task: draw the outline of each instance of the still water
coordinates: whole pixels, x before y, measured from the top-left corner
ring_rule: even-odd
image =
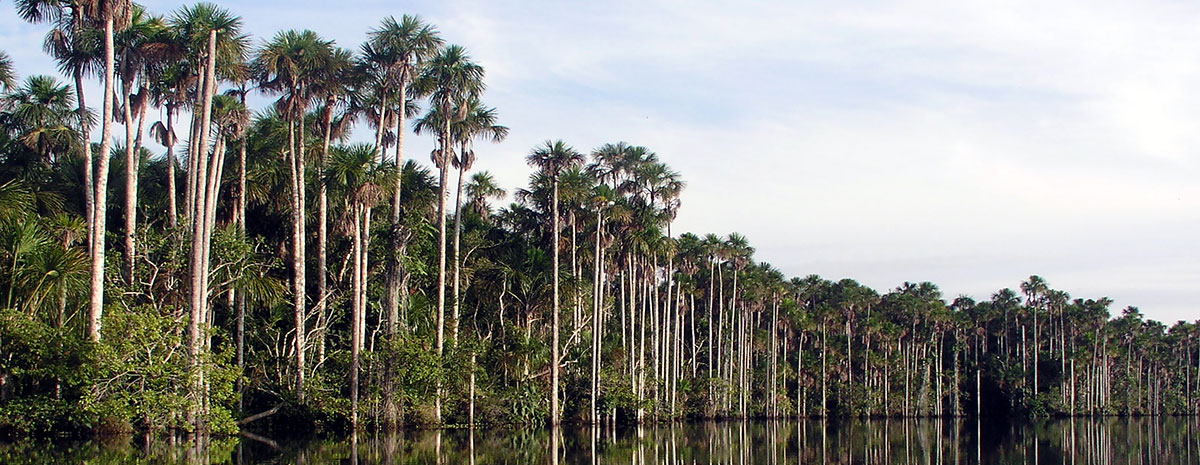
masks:
[[[1142,418],[1069,419],[1023,423],[990,423],[971,420],[888,420],[740,422],[697,423],[619,428],[565,428],[558,430],[481,430],[421,431],[389,436],[330,437],[284,440],[256,436],[205,440],[146,438],[101,442],[0,444],[0,463],[147,464],[189,463],[196,464],[549,464],[723,464],[727,465],[812,463],[847,464],[1200,464],[1200,417]]]

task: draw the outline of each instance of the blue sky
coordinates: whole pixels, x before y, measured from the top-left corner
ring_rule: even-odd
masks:
[[[906,281],[935,281],[949,299],[961,293],[982,299],[1035,273],[1077,298],[1113,297],[1114,312],[1133,304],[1160,321],[1200,320],[1200,182],[1200,3],[1161,1],[969,1],[709,2],[656,0],[632,2],[539,1],[349,2],[334,9],[318,1],[226,3],[259,41],[284,28],[309,28],[353,50],[384,15],[418,14],[438,26],[447,41],[463,45],[489,71],[487,101],[513,131],[504,143],[478,147],[477,169],[491,170],[509,190],[524,185],[528,171],[522,156],[542,140],[560,138],[582,150],[621,140],[653,149],[689,181],[675,231],[743,233],[758,250],[756,255],[792,276],[852,277],[883,292]],[[20,24],[10,7],[0,12],[0,46],[13,56],[21,73],[53,71],[38,47],[45,27]],[[431,137],[407,137],[405,155],[427,163]],[[150,10],[166,14],[182,3],[147,1]]]

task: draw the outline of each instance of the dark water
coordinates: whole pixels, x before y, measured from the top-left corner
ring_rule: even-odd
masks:
[[[410,432],[400,435],[281,440],[261,437],[196,440],[159,438],[73,443],[27,443],[0,445],[0,463],[143,464],[191,463],[196,464],[552,464],[781,464],[804,463],[858,464],[1200,464],[1200,418],[1185,418],[1073,419],[1023,423],[988,423],[971,420],[892,420],[741,422],[699,423],[619,428],[565,428],[558,430],[463,430]]]

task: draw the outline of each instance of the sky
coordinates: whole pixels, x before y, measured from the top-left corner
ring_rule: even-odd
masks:
[[[1166,324],[1200,317],[1200,90],[1200,3],[1183,1],[799,1],[414,1],[348,1],[332,8],[327,1],[218,2],[240,16],[256,45],[283,29],[310,29],[354,51],[383,17],[415,14],[436,25],[446,42],[462,45],[487,72],[485,101],[511,130],[506,142],[477,145],[477,170],[490,170],[509,191],[525,185],[530,171],[523,156],[546,139],[561,139],[583,152],[617,140],[648,147],[688,181],[673,232],[743,233],[756,249],[754,259],[768,262],[791,277],[818,274],[827,279],[853,278],[883,293],[907,282],[934,281],[948,300],[962,294],[984,301],[1000,288],[1014,288],[1034,273],[1076,298],[1112,297],[1114,314],[1129,305]],[[46,26],[21,23],[9,3],[0,9],[0,48],[11,54],[21,74],[54,73],[52,61],[39,51]],[[428,164],[432,136],[406,136],[406,156]],[[145,1],[151,12],[169,13],[183,2]]]

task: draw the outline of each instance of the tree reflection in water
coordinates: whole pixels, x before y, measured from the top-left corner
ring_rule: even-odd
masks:
[[[909,419],[820,420],[760,422],[731,421],[618,428],[561,428],[554,430],[465,430],[421,431],[383,436],[356,435],[347,437],[280,440],[251,435],[245,438],[147,438],[95,441],[65,444],[41,442],[0,445],[0,464],[71,463],[108,464],[327,464],[382,465],[434,464],[521,464],[586,465],[615,464],[716,465],[817,463],[840,464],[1010,464],[1043,463],[1084,465],[1121,463],[1200,464],[1200,417],[1145,418],[1066,419],[1016,423],[967,420]]]

